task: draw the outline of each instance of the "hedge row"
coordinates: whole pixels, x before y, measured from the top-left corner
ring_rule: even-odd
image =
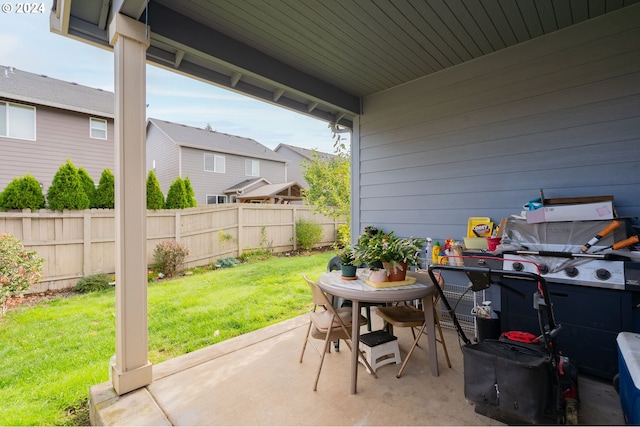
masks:
[[[14,178],[0,194],[0,209],[4,210],[15,209],[27,209],[36,210],[46,208],[53,210],[82,210],[90,208],[114,208],[115,202],[115,179],[113,173],[107,168],[103,171],[97,187],[88,172],[82,167],[76,168],[69,158],[66,163],[62,165],[56,173],[45,197],[39,182],[30,174]],[[195,194],[188,177],[184,179],[178,177],[172,184],[167,195],[166,202],[158,181],[153,170],[148,173],[146,184],[147,202],[147,209],[180,209],[196,206]]]

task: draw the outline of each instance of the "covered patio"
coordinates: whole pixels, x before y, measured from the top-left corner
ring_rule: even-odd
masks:
[[[422,366],[417,358],[402,379],[386,373],[376,380],[361,374],[361,393],[351,396],[341,390],[347,365],[337,362],[344,353],[331,357],[317,394],[303,391],[314,363],[297,364],[297,327],[249,345],[237,344],[250,337],[223,344],[236,349],[227,353],[216,346],[154,367],[148,362],[147,331],[145,219],[145,67],[147,62],[324,120],[339,132],[348,129],[352,132],[352,235],[371,223],[395,231],[398,236],[429,236],[439,240],[463,236],[467,219],[479,215],[500,219],[517,211],[542,188],[552,197],[614,194],[619,215],[634,216],[640,208],[637,197],[640,77],[640,3],[636,1],[511,1],[477,0],[389,1],[355,0],[280,1],[56,0],[51,11],[51,30],[114,51],[116,107],[116,218],[117,224],[116,361],[111,370],[113,391],[106,385],[104,399],[92,399],[101,422],[131,407],[136,425],[151,419],[176,424],[486,424],[492,421],[475,415],[462,397],[462,367],[460,354],[453,370],[441,368],[439,378],[411,370]],[[415,377],[415,387],[400,388]],[[599,396],[584,407],[605,401]],[[298,418],[275,418],[295,412]],[[612,416],[593,423],[612,423]],[[396,409],[406,403],[413,411]]]
[[[350,352],[344,344],[339,351],[327,355],[316,393],[311,389],[320,357],[310,346],[301,365],[298,361],[308,318],[305,314],[299,317],[208,347],[154,366],[154,379],[151,385],[118,397],[109,382],[91,388],[91,417],[93,425],[171,425],[175,426],[194,425],[503,425],[498,421],[475,413],[474,406],[465,401],[462,354],[455,331],[444,329],[445,338],[451,358],[452,368],[447,367],[440,345],[438,345],[440,376],[434,378],[429,371],[428,351],[425,337],[412,356],[401,378],[395,378],[400,365],[381,366],[377,371],[378,378],[368,375],[363,366],[359,365],[358,394],[349,394]],[[579,410],[580,425],[624,425],[618,396],[610,383],[583,376],[580,380],[581,406]],[[396,328],[403,359],[413,339],[406,328]],[[374,315],[374,329],[381,326],[379,318]]]

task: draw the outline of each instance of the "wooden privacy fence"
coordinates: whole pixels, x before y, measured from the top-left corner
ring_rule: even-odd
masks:
[[[335,243],[338,225],[342,222],[312,213],[307,206],[295,205],[227,204],[176,210],[147,211],[147,266],[153,265],[153,253],[157,244],[164,240],[174,240],[187,246],[191,251],[184,264],[185,268],[206,265],[219,259],[231,256],[238,257],[242,252],[263,248],[269,248],[278,253],[297,249],[296,232],[296,222],[301,219],[314,221],[321,225],[323,232],[322,240],[317,246],[326,246]],[[115,269],[115,212],[111,209],[94,209],[79,211],[57,211],[41,210],[33,213],[27,209],[21,212],[0,212],[0,232],[8,232],[23,242],[26,247],[37,251],[44,260],[42,280],[31,288],[29,293],[73,287],[79,277],[99,273],[113,273]]]

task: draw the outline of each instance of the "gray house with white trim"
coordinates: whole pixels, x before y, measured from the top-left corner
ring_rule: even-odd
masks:
[[[0,184],[0,192],[16,177],[30,173],[41,183],[45,194],[60,166],[70,158],[76,167],[84,167],[97,184],[104,169],[114,167],[114,93],[24,71],[8,66],[0,66]]]
[[[235,195],[228,190],[250,179],[263,178],[269,183],[283,183],[287,181],[287,160],[267,147],[252,139],[150,118],[147,123],[147,171],[154,170],[165,196],[171,184],[178,177],[189,178],[193,187],[198,205],[228,203],[235,202]]]
[[[327,160],[335,157],[334,155],[301,147],[281,143],[273,150],[288,160],[289,164],[287,172],[287,180],[296,182],[304,188],[309,187],[304,177],[304,172],[303,161],[312,161],[316,159]]]

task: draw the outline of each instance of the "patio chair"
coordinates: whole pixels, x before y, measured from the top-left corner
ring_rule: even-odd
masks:
[[[371,322],[371,306],[379,304],[363,302],[361,304],[361,308],[365,309],[365,316],[367,319],[367,329],[370,333],[372,331]],[[333,256],[329,261],[327,265],[327,272],[329,272],[341,269],[340,256]],[[349,300],[346,300],[342,298],[336,298],[334,302],[334,307],[337,308],[349,306],[353,303]],[[334,346],[336,351],[339,351],[339,341],[335,341]],[[362,265],[359,267],[363,267]]]
[[[304,280],[309,284],[312,292],[312,300],[314,305],[310,315],[310,319],[302,349],[299,362],[302,363],[305,351],[311,337],[324,340],[324,345],[321,352],[311,343],[315,350],[320,352],[321,359],[315,380],[313,390],[316,391],[318,382],[326,353],[330,353],[330,342],[343,339],[351,351],[355,351],[351,338],[350,330],[352,326],[352,312],[351,307],[347,307],[335,309],[332,304],[333,297],[322,291],[316,283],[303,275]],[[371,367],[365,359],[362,353],[359,349],[356,342],[355,349],[359,354],[369,371],[371,371]],[[366,325],[366,318],[360,315],[360,326]],[[317,311],[318,307],[322,307],[322,311]]]
[[[384,321],[386,325],[390,325],[393,327],[410,327],[414,339],[413,343],[402,364],[396,376],[400,378],[421,336],[426,333],[425,315],[424,311],[407,302],[393,306],[383,307],[379,307],[376,312]],[[437,291],[433,296],[434,320],[439,339],[437,336],[435,341],[442,345],[447,363],[449,368],[451,368],[451,364],[436,308],[440,295]],[[416,272],[408,272],[407,275],[417,277],[420,282],[427,283],[431,282],[428,275],[423,269]],[[442,280],[439,280],[438,286],[443,286]],[[414,328],[419,328],[417,335]]]

